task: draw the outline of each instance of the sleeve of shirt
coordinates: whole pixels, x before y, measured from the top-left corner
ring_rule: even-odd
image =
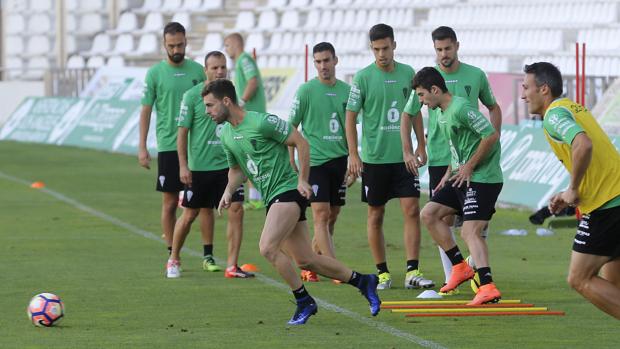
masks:
[[[421,109],[421,102],[420,104],[419,98],[415,92],[416,91],[412,91],[410,94],[406,104],[403,110],[406,113],[413,117],[416,116]]]
[[[236,159],[232,153],[227,147],[225,142],[222,142],[222,148],[224,151],[229,167],[232,167],[238,165],[238,163]]]
[[[258,69],[256,63],[249,56],[245,55],[242,57],[241,64],[242,72],[247,81],[248,80],[259,75],[258,73]]]
[[[275,115],[267,114],[266,117],[261,120],[259,128],[259,132],[266,138],[272,139],[279,143],[284,143],[287,139],[291,132],[293,132],[293,127],[291,127],[289,123],[281,119]]]
[[[302,122],[305,115],[307,111],[306,108],[305,93],[303,92],[302,85],[297,91],[293,100],[289,116],[289,120],[292,125],[296,127]]]
[[[482,103],[486,106],[491,106],[496,104],[496,100],[493,93],[489,82],[487,77],[485,73],[481,71],[480,91],[480,95],[479,97]]]
[[[142,105],[152,106],[156,99],[156,82],[153,76],[154,74],[152,69],[149,69],[146,76],[143,88],[143,92],[141,102]]]
[[[347,104],[346,109],[347,110],[355,112],[359,112],[362,108],[365,99],[365,95],[363,79],[358,72],[354,77],[350,90]]]
[[[583,128],[577,124],[571,112],[562,107],[556,107],[547,112],[543,120],[543,127],[551,137],[557,140],[560,140],[565,143],[570,145],[577,134],[584,132]]]
[[[496,132],[489,120],[481,113],[470,105],[466,105],[461,111],[458,115],[460,122],[467,126],[471,130],[479,135],[483,138],[485,138]]]
[[[191,128],[193,123],[194,113],[193,105],[192,100],[192,95],[190,91],[186,91],[183,95],[182,100],[180,106],[179,116],[177,126],[180,127]]]

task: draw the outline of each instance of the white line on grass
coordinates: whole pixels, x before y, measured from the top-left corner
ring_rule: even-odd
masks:
[[[439,344],[434,342],[400,330],[380,321],[374,320],[349,310],[328,302],[319,298],[314,298],[320,306],[334,312],[348,317],[358,322],[386,333],[406,340],[422,347],[440,349],[447,348]],[[153,233],[139,228],[131,224],[122,221],[114,217],[83,204],[78,201],[53,190],[46,188],[39,189],[39,190],[65,203],[115,225],[123,228],[130,232],[148,239],[156,241],[160,243],[165,243],[160,237]],[[261,274],[256,274],[257,279],[264,283],[285,291],[290,291],[289,286]],[[0,177],[4,178],[11,181],[30,186],[31,182],[4,173],[0,171]],[[184,247],[184,251],[193,256],[202,257],[202,255],[198,252]]]

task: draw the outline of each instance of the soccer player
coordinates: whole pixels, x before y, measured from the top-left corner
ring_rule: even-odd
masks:
[[[453,28],[442,26],[434,29],[431,35],[437,60],[436,68],[444,79],[449,92],[454,96],[467,98],[471,106],[478,110],[479,101],[488,109],[491,123],[497,132],[501,134],[502,122],[502,111],[496,101],[485,73],[479,68],[460,61],[458,56],[459,44]],[[436,112],[429,109],[428,146],[428,155],[429,186],[431,194],[443,176],[450,161],[450,154],[447,140],[443,138],[438,130]],[[452,263],[440,246],[438,249],[447,283],[452,271]],[[488,226],[482,230],[482,236],[485,240],[488,235]],[[446,217],[446,221],[452,225],[454,221],[454,216]],[[469,264],[475,268],[472,259],[468,259]],[[457,294],[459,289],[455,289],[451,294]]]
[[[310,166],[309,182],[313,191],[313,195],[310,200],[314,221],[314,236],[312,245],[314,251],[330,257],[335,258],[334,247],[332,238],[336,221],[341,208],[345,203],[346,188],[345,181],[345,176],[347,169],[347,146],[344,128],[345,118],[345,108],[350,90],[350,86],[341,80],[336,79],[335,70],[338,61],[333,44],[326,42],[321,42],[313,47],[313,55],[314,65],[319,76],[300,86],[297,91],[289,118],[291,124],[296,127],[301,123],[303,130],[303,134],[310,144]],[[309,271],[302,271],[302,278],[306,281],[319,281],[316,273]],[[294,153],[290,152],[291,164],[295,164]]]
[[[449,280],[439,291],[449,292],[474,276],[474,270],[464,259],[444,218],[459,212],[463,217],[462,236],[469,249],[478,270],[481,285],[476,295],[469,305],[477,305],[500,300],[501,294],[493,282],[489,262],[486,242],[480,234],[495,212],[495,204],[503,184],[503,177],[499,162],[501,152],[498,132],[484,116],[465,98],[451,95],[442,76],[434,67],[426,67],[418,72],[413,81],[413,87],[421,102],[430,109],[437,109],[437,121],[439,129],[448,141],[452,157],[452,161],[438,185],[430,202],[422,208],[421,217],[436,243],[445,251],[452,264],[452,270]]]
[[[186,185],[182,204],[185,209],[175,226],[172,252],[167,264],[167,278],[180,278],[180,252],[194,220],[202,212],[200,225],[204,247],[203,269],[209,271],[218,271],[222,269],[215,263],[213,256],[214,210],[218,204],[227,183],[228,164],[219,137],[222,126],[214,123],[206,113],[201,93],[206,81],[187,91],[183,96],[178,124],[177,146],[180,166],[180,179]],[[227,233],[228,243],[228,260],[224,276],[230,278],[246,278],[255,276],[239,268],[237,264],[243,231],[243,188],[241,187],[233,196],[231,205],[228,211]],[[208,81],[227,78],[226,57],[220,51],[211,51],[205,57],[205,71]]]
[[[225,49],[230,58],[235,62],[235,67],[234,82],[238,96],[239,104],[248,111],[266,112],[266,99],[262,79],[259,70],[255,61],[250,54],[244,51],[244,40],[240,33],[232,33],[226,37],[224,41]],[[244,207],[247,209],[255,209],[264,208],[260,192],[248,181],[249,193],[249,198],[248,202]]]
[[[209,83],[202,92],[207,111],[213,120],[219,124],[226,122],[222,130],[221,138],[229,164],[228,184],[220,202],[219,209],[229,207],[235,191],[247,176],[261,192],[267,205],[267,214],[259,244],[260,252],[276,269],[290,287],[297,302],[297,309],[288,323],[292,325],[303,325],[317,310],[316,302],[308,293],[293,266],[293,259],[300,268],[313,271],[325,276],[347,282],[360,290],[370,304],[370,311],[373,316],[377,315],[380,309],[380,300],[376,292],[378,279],[376,275],[363,275],[351,270],[335,259],[312,252],[305,214],[308,199],[313,193],[307,181],[309,173],[309,146],[307,142],[296,129],[274,115],[244,110],[237,103],[237,96],[233,84],[227,80],[216,80]],[[287,146],[295,146],[299,155],[299,176],[290,165]]]
[[[355,177],[362,176],[362,200],[368,204],[367,228],[369,245],[379,274],[379,289],[390,289],[392,282],[386,259],[385,245],[383,229],[383,220],[387,201],[393,198],[399,198],[404,221],[404,245],[407,258],[405,288],[429,288],[435,286],[432,281],[424,278],[419,269],[420,229],[419,206],[419,181],[416,175],[408,171],[403,160],[402,145],[400,134],[400,116],[411,91],[411,82],[415,72],[410,66],[394,61],[394,52],[396,45],[392,28],[385,24],[377,24],[369,30],[370,46],[376,61],[355,74],[346,109],[346,133],[349,155],[349,174]],[[359,158],[356,123],[358,115],[362,110],[362,154]]]
[[[525,66],[522,98],[528,104],[528,111],[532,114],[544,115],[543,123],[545,135],[553,151],[570,174],[570,182],[567,189],[552,196],[549,205],[550,212],[555,213],[567,207],[578,207],[582,214],[574,240],[568,276],[568,284],[598,308],[617,319],[620,319],[620,178],[620,155],[591,113],[583,106],[567,98],[562,98],[563,82],[560,71],[551,63],[540,62]]]
[[[185,60],[185,51],[186,45],[185,28],[177,22],[170,22],[165,27],[163,33],[163,42],[168,58],[156,64],[149,69],[146,76],[144,90],[141,102],[142,106],[140,117],[139,140],[139,164],[146,169],[150,169],[150,155],[147,149],[147,139],[153,104],[157,109],[156,130],[158,157],[158,169],[156,190],[163,193],[161,217],[162,230],[170,253],[172,248],[173,237],[179,193],[184,188],[179,177],[179,163],[176,144],[177,140],[177,122],[182,96],[189,89],[205,80],[205,74],[202,66],[192,60]]]

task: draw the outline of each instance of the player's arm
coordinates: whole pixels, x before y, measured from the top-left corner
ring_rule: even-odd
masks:
[[[583,132],[576,134],[571,145],[572,170],[569,190],[577,191],[583,179],[591,161],[593,145],[591,139]]]
[[[355,177],[360,177],[362,170],[362,162],[358,152],[358,147],[357,120],[358,112],[347,110],[346,111],[345,130],[347,142],[349,157],[348,170],[349,174]]]
[[[410,118],[411,118],[410,114],[403,112],[401,116],[400,134],[401,138],[403,157],[405,165],[408,171],[416,175],[418,174],[418,162],[416,158],[413,153],[411,138],[410,136],[412,127]]]
[[[251,78],[247,81],[247,84],[243,92],[243,94],[241,98],[242,99],[244,103],[246,103],[253,98],[256,93],[258,89],[258,79],[256,76]]]
[[[230,206],[232,201],[232,196],[235,191],[241,186],[241,184],[247,180],[240,167],[238,164],[229,166],[228,177],[228,182],[218,206],[218,214],[221,215],[222,209],[226,208],[227,210]]]
[[[299,161],[298,190],[303,196],[309,199],[312,193],[311,187],[308,183],[309,172],[310,168],[310,156],[309,145],[307,141],[297,129],[292,129],[292,131],[289,135],[284,143],[285,145],[296,148],[297,150]]]
[[[188,185],[188,186],[192,184],[192,177],[191,172],[188,167],[188,159],[187,155],[188,143],[188,137],[189,129],[185,127],[181,126],[178,127],[177,140],[177,150],[179,161],[180,174],[180,179],[182,183]]]
[[[480,93],[479,98],[482,103],[486,106],[489,112],[490,122],[497,132],[501,134],[502,116],[501,108],[497,102],[491,88],[490,84],[486,75],[482,72],[480,76]]]
[[[142,105],[140,114],[139,131],[139,142],[138,151],[139,165],[147,169],[150,169],[151,158],[147,148],[147,137],[149,129],[152,110],[152,105]]]
[[[502,112],[500,106],[496,103],[494,104],[486,107],[489,111],[490,119],[490,121],[495,130],[500,134],[501,134],[502,119]]]

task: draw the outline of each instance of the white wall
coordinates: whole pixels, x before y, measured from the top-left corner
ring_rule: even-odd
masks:
[[[0,126],[3,125],[11,114],[22,101],[25,97],[32,96],[44,96],[44,83],[41,81],[28,82],[16,81],[0,81]]]

